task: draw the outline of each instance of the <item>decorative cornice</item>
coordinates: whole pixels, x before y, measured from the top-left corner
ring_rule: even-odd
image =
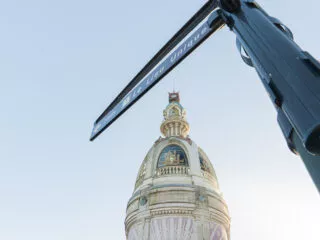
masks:
[[[184,209],[180,208],[181,209],[167,209],[153,210],[151,211],[151,215],[152,217],[156,216],[171,215],[192,215],[193,211],[193,210],[188,209]]]

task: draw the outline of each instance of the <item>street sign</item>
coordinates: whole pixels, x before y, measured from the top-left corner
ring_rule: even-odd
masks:
[[[147,64],[116,98],[95,122],[90,141],[94,140],[101,133],[186,57],[214,32],[225,24],[237,35],[237,46],[245,63],[255,68],[274,104],[278,113],[278,121],[290,148],[302,158],[315,184],[320,192],[320,88],[320,63],[307,52],[303,51],[298,45],[294,43],[291,31],[277,19],[270,17],[254,0],[219,0],[219,9],[212,13],[206,22],[195,30],[194,28],[204,20],[216,6],[218,0],[210,0],[191,18]],[[189,34],[191,35],[181,44],[179,43]]]
[[[157,83],[194,50],[206,39],[214,32],[218,29],[224,25],[224,23],[217,11],[211,14],[210,18],[206,21],[198,28],[181,44],[166,57],[162,62],[152,69],[150,73],[145,76],[133,89],[120,99],[118,99],[117,103],[105,114],[96,121],[94,125],[92,133],[90,139],[92,141],[100,134],[128,109],[140,98]]]

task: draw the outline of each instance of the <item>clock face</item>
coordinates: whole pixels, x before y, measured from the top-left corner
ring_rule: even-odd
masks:
[[[179,116],[179,110],[176,108],[172,108],[170,111],[169,115],[172,116]]]

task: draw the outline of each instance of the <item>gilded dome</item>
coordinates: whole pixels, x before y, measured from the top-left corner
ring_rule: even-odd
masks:
[[[144,240],[167,239],[187,240],[196,239],[225,240],[230,239],[230,220],[227,206],[221,195],[215,171],[207,155],[189,136],[189,125],[186,119],[186,112],[180,103],[179,93],[170,93],[169,98],[169,104],[164,111],[164,119],[161,125],[162,136],[153,145],[144,159],[139,169],[133,194],[128,203],[127,207],[125,224],[126,228],[126,235],[128,240]]]
[[[164,137],[160,137],[154,144],[143,161],[139,170],[135,186],[135,191],[143,189],[151,184],[155,185],[156,182],[161,181],[160,178],[164,177],[168,180],[170,177],[175,178],[174,181],[178,183],[189,182],[194,182],[193,178],[201,179],[198,184],[208,187],[215,191],[219,192],[218,181],[213,167],[208,157],[202,149],[185,134],[187,129],[189,134],[189,125],[186,120],[186,112],[180,103],[179,93],[169,93],[169,104],[164,111],[164,121],[162,122],[161,129],[166,129],[169,131],[161,131],[164,133]]]

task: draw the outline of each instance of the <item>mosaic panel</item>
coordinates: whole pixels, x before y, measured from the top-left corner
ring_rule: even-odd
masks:
[[[186,155],[184,151],[180,146],[176,145],[169,145],[163,149],[159,157],[158,163],[158,167],[175,166],[182,166],[180,165],[186,166],[188,165],[188,161]]]

